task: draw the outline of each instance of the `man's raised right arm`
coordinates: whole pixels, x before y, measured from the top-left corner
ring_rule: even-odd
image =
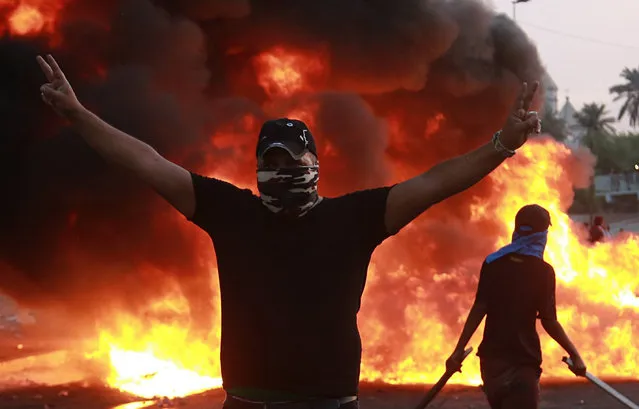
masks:
[[[85,108],[78,100],[70,84],[54,58],[48,54],[46,60],[39,56],[37,60],[48,82],[41,87],[41,96],[44,102],[51,106],[59,115],[70,121],[76,130],[92,148],[106,160],[129,170],[147,183],[179,211],[190,220],[194,215],[196,203],[193,184],[190,172],[162,157],[157,151],[147,144],[113,127]]]

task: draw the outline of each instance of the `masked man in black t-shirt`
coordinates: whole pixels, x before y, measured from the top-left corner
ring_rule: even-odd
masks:
[[[551,224],[550,215],[542,206],[528,205],[520,209],[516,216],[512,243],[487,257],[482,267],[475,302],[470,312],[455,350],[447,362],[447,369],[456,370],[460,368],[464,349],[485,315],[486,321],[483,339],[478,350],[485,393],[492,409],[536,409],[538,404],[542,357],[539,337],[536,330],[536,318],[540,319],[543,327],[552,338],[562,346],[574,362],[573,372],[578,375],[585,375],[586,367],[578,352],[557,320],[555,297],[555,273],[553,267],[543,260],[547,237],[547,230]]]
[[[106,159],[130,170],[154,189],[189,220],[206,231],[213,240],[218,266],[222,308],[221,365],[227,408],[263,408],[266,404],[307,405],[310,401],[319,409],[335,409],[341,406],[356,406],[361,356],[361,343],[356,320],[372,252],[384,240],[397,232],[432,205],[474,185],[514,153],[541,126],[536,112],[528,111],[538,85],[525,86],[503,128],[481,147],[467,154],[441,163],[422,174],[396,185],[360,191],[334,198],[321,197],[318,193],[319,168],[318,155],[312,134],[302,121],[283,118],[266,122],[259,133],[256,153],[259,196],[224,181],[194,174],[160,156],[152,147],[112,127],[82,106],[54,59],[37,59],[49,82],[41,87],[42,99],[69,122],[90,146]]]

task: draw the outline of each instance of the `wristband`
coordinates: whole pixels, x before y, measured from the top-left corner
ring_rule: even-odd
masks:
[[[493,145],[496,151],[503,155],[503,156],[508,158],[514,156],[516,152],[513,150],[509,149],[503,145],[500,139],[500,136],[502,132],[503,131],[499,130],[493,135],[492,140]]]

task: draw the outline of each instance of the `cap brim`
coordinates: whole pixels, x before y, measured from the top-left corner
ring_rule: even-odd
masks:
[[[299,160],[306,154],[308,150],[304,149],[300,152],[294,152],[290,147],[283,143],[279,142],[274,142],[265,147],[261,152],[260,157],[261,158],[270,150],[274,148],[279,148],[287,151],[294,160]]]

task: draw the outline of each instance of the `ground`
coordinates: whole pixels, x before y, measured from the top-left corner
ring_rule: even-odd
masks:
[[[145,405],[134,403],[136,399],[113,390],[79,385],[69,385],[62,387],[31,387],[18,390],[0,392],[0,409],[139,409],[146,406],[157,408],[163,406],[155,402],[149,402]],[[595,386],[585,381],[571,384],[543,384],[541,409],[569,408],[592,409],[620,409],[624,407]],[[403,387],[376,385],[363,385],[361,393],[361,409],[412,409],[419,401],[425,389],[420,387]],[[442,392],[427,408],[458,409],[489,409],[481,392],[478,388],[464,387],[449,385]],[[220,409],[224,398],[223,391],[215,390],[175,401],[172,407],[188,409]],[[639,402],[639,382],[612,383],[611,385],[635,402]]]

